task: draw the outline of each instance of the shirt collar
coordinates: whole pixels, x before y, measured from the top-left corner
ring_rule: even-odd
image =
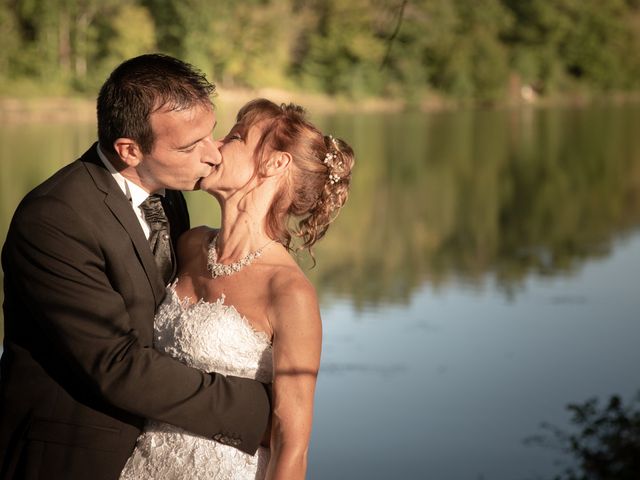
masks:
[[[133,182],[127,179],[115,169],[102,150],[99,143],[97,147],[98,156],[111,174],[127,198],[131,202],[133,206],[138,207],[148,198],[150,194],[140,186]],[[163,189],[156,193],[162,196],[165,196],[165,190]]]

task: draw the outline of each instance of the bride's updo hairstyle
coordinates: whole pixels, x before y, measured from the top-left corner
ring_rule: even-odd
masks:
[[[256,148],[257,175],[263,174],[270,152],[288,152],[292,158],[289,173],[283,186],[274,199],[267,216],[266,227],[270,236],[280,242],[288,249],[292,249],[292,235],[301,238],[301,243],[296,249],[309,249],[323,236],[347,200],[354,158],[353,149],[343,140],[325,135],[306,119],[306,112],[302,107],[292,104],[278,105],[266,99],[256,99],[246,104],[237,114],[237,122],[248,128],[259,123],[263,132]],[[295,225],[289,225],[291,219]]]

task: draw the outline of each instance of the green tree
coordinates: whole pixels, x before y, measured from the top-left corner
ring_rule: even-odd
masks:
[[[20,50],[20,40],[17,22],[13,11],[8,4],[8,0],[2,0],[0,3],[0,36],[3,40],[3,46],[0,50],[0,78],[9,78],[13,73],[13,62]]]
[[[298,67],[301,78],[307,85],[334,94],[343,92],[349,94],[374,93],[382,93],[385,79],[379,70],[385,54],[387,29],[391,30],[388,19],[380,14],[370,0],[356,0],[349,2],[342,2],[338,0],[328,0],[321,2],[317,2],[312,6],[315,20],[315,24],[304,41],[308,46],[304,59]]]
[[[43,0],[26,0],[14,4],[14,14],[19,26],[18,33],[20,37],[21,53],[14,58],[14,66],[18,76],[24,75],[41,79],[47,78],[51,81],[55,79],[64,68],[63,60],[59,58],[59,39],[63,37],[64,33],[60,32],[59,21],[61,17],[61,8],[64,4],[63,0],[54,0],[50,2]]]
[[[584,78],[595,86],[605,89],[624,86],[634,82],[629,78],[628,71],[629,59],[625,58],[631,41],[629,26],[625,18],[627,10],[624,0],[609,0],[605,2],[594,0],[585,0],[578,3],[567,2],[565,8],[572,21],[574,28],[570,30],[561,46],[559,53],[565,58],[568,71],[573,76],[579,79]]]
[[[435,91],[466,101],[496,102],[501,100],[514,77],[544,93],[579,89],[591,91],[639,88],[640,79],[640,43],[640,0],[383,0],[244,0],[221,0],[0,0],[0,31],[4,44],[0,56],[1,77],[51,90],[54,86],[94,91],[98,79],[122,59],[155,48],[191,62],[224,86],[299,88],[354,97],[369,95],[400,97],[417,101],[427,92]]]
[[[155,26],[149,11],[143,6],[124,4],[119,7],[116,12],[110,19],[106,26],[107,30],[104,55],[106,59],[106,63],[115,64],[137,55],[153,51],[156,47]]]
[[[528,82],[538,86],[542,90],[551,91],[570,88],[580,82],[600,89],[627,88],[638,85],[637,76],[640,62],[635,55],[627,55],[640,47],[640,27],[636,3],[622,0],[613,0],[605,2],[594,0],[532,0],[526,3],[515,0],[503,0],[514,13],[516,20],[506,39],[512,47],[512,65]]]
[[[232,0],[218,3],[219,14],[211,23],[211,40],[209,44],[209,55],[213,64],[215,77],[225,86],[282,86],[287,84],[287,76],[289,72],[292,52],[301,24],[297,19],[291,2],[282,0],[237,2]],[[235,22],[229,22],[228,18],[233,18]]]
[[[430,6],[435,23],[441,19],[446,22],[447,28],[440,37],[432,37],[426,56],[437,65],[431,79],[435,86],[458,97],[490,101],[501,99],[504,94],[508,78],[508,50],[502,40],[502,36],[508,29],[513,21],[510,11],[503,6],[499,0],[457,0],[448,6],[444,0]]]

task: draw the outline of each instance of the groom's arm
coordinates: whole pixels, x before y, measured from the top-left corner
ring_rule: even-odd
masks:
[[[252,453],[256,450],[267,424],[270,410],[269,401],[264,386],[256,381],[204,372],[190,368],[142,343],[129,315],[129,309],[134,310],[114,288],[106,271],[108,267],[99,239],[84,220],[69,206],[55,199],[39,198],[22,205],[11,226],[3,254],[5,274],[16,287],[15,292],[26,292],[18,302],[29,311],[34,322],[34,334],[47,338],[52,354],[64,360],[73,379],[114,406],[137,415],[176,425],[201,435],[226,439],[241,450]]]

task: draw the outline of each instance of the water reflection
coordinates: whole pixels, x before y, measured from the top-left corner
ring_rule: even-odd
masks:
[[[551,480],[562,470],[554,463],[561,455],[555,450],[523,446],[523,438],[538,431],[539,422],[543,419],[569,433],[580,429],[570,425],[562,407],[568,399],[607,398],[610,392],[618,392],[627,399],[638,385],[637,378],[640,298],[637,293],[640,234],[626,240],[613,242],[612,254],[603,260],[586,262],[575,274],[550,277],[529,276],[513,301],[507,301],[494,282],[485,281],[482,289],[462,288],[457,283],[435,290],[426,282],[411,298],[408,304],[390,303],[356,311],[349,302],[328,301],[323,309],[325,334],[310,463],[313,478],[425,478],[437,480],[484,479],[501,480]],[[325,372],[325,365],[403,365],[407,370],[385,376],[355,371]]]
[[[404,304],[425,281],[437,290],[455,280],[481,289],[489,278],[507,294],[513,295],[528,275],[552,275],[573,271],[587,259],[607,255],[612,241],[640,225],[640,138],[636,135],[640,122],[640,105],[568,110],[469,111],[432,114],[394,114],[338,115],[316,119],[326,130],[349,139],[359,155],[351,198],[332,231],[318,248],[319,267],[309,272],[323,297],[336,296],[350,299],[360,308],[387,302]],[[21,195],[59,167],[82,152],[95,136],[93,123],[49,125],[4,125],[0,133],[0,200],[0,240],[4,237],[10,217]],[[216,222],[215,203],[205,195],[196,193],[189,196],[194,225]],[[219,132],[225,131],[231,123],[231,115],[224,115]]]
[[[572,272],[587,259],[608,255],[612,240],[640,226],[640,139],[636,134],[640,121],[640,108],[599,108],[587,110],[499,111],[476,111],[430,115],[379,116],[327,119],[328,128],[355,140],[359,159],[352,196],[334,232],[318,247],[322,268],[311,274],[323,292],[351,298],[360,306],[385,302],[405,302],[424,281],[438,288],[454,280],[480,287],[491,277],[507,295],[513,294],[529,274],[544,275]]]

